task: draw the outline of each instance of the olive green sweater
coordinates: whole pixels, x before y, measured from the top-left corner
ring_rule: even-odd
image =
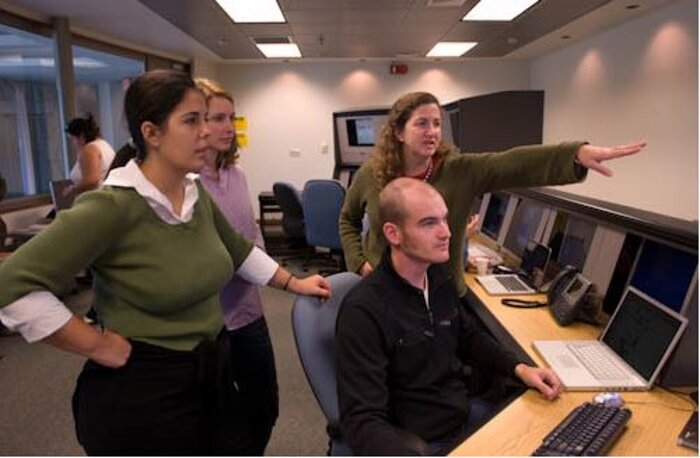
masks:
[[[572,142],[555,145],[542,145],[517,147],[503,152],[474,154],[449,153],[427,181],[438,190],[445,200],[449,211],[448,217],[451,234],[449,268],[461,297],[467,292],[463,278],[464,270],[462,256],[465,230],[473,200],[483,193],[515,188],[572,183],[584,179],[588,169],[574,163],[575,154],[583,142]],[[346,197],[339,221],[339,229],[348,269],[357,272],[366,260],[373,266],[377,265],[386,246],[378,216],[378,204],[379,190],[369,163],[365,163],[354,176]],[[365,238],[361,239],[362,221],[365,211],[368,215],[370,226]]]
[[[126,337],[177,350],[191,350],[202,340],[213,339],[222,328],[223,320],[217,294],[231,277],[235,266],[241,266],[253,246],[232,229],[201,185],[192,218],[188,223],[170,225],[161,220],[142,197],[132,188],[108,187],[82,195],[71,209],[60,212],[54,222],[0,265],[0,308],[34,291],[47,290],[58,296],[68,291],[75,273],[90,265],[93,273],[95,297],[93,306],[106,327]]]

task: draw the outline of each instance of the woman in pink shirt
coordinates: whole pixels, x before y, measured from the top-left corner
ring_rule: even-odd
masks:
[[[235,381],[245,403],[245,411],[240,413],[249,419],[251,447],[250,455],[263,455],[278,414],[278,392],[274,356],[267,325],[263,313],[261,297],[258,287],[239,277],[233,277],[219,295],[231,348],[232,364]],[[210,149],[200,174],[200,181],[233,227],[260,248],[264,250],[264,240],[255,219],[244,172],[236,163],[237,147],[233,123],[235,115],[233,97],[216,82],[201,77],[194,81],[205,96],[207,104],[207,126],[210,130],[209,143]]]

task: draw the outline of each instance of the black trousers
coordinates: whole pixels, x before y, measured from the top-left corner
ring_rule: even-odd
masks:
[[[231,331],[227,331],[231,349],[231,359],[234,379],[241,397],[242,407],[247,417],[249,430],[251,437],[253,455],[263,455],[279,412],[279,398],[274,356],[271,340],[265,318],[261,318],[241,328]]]
[[[78,440],[88,455],[249,455],[253,453],[246,418],[242,414],[241,399],[234,386],[230,372],[230,355],[227,338],[221,335],[217,342],[202,343],[194,352],[175,351],[136,341],[132,342],[132,353],[126,365],[118,369],[110,369],[90,361],[86,363],[78,379],[73,398],[73,410]]]

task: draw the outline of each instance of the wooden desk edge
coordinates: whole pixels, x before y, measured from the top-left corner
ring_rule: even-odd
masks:
[[[534,390],[528,390],[508,406],[467,440],[452,451],[449,456],[482,455],[530,455],[540,444],[542,439],[577,406],[592,399],[593,392],[565,392],[554,402],[545,401]],[[633,414],[627,429],[609,451],[609,455],[651,455],[664,456],[697,455],[696,451],[676,445],[677,437],[691,413],[691,403],[662,389],[656,388],[649,392],[629,392],[622,395]],[[500,304],[500,297],[487,296],[471,275],[467,275],[466,280],[470,289],[499,323],[510,332],[509,324],[513,325],[515,316],[519,315],[520,320],[515,320],[515,333],[522,333],[512,337],[531,358],[540,364],[541,360],[530,344],[533,338],[574,339],[596,338],[600,329],[583,324],[568,328],[560,328],[545,309],[527,310],[509,309]],[[522,315],[535,312],[537,320],[527,320],[545,325],[539,330],[534,328],[531,323],[522,325]],[[555,332],[555,336],[545,336],[549,332]],[[500,323],[502,317],[506,322]]]

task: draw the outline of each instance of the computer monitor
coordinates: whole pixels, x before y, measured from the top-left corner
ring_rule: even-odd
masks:
[[[558,263],[560,267],[571,265],[581,270],[583,270],[587,254],[595,232],[595,224],[570,216],[569,216],[565,232],[564,232],[558,256]]]
[[[546,208],[528,200],[520,199],[516,207],[513,218],[509,226],[504,243],[504,247],[517,256],[522,257],[529,240],[533,239],[538,240],[540,239]]]
[[[351,166],[359,166],[370,157],[387,118],[388,109],[376,109],[372,110],[360,110],[348,112],[333,113],[333,120],[336,166],[344,167]]]
[[[659,385],[667,387],[698,387],[698,289],[696,283],[691,294],[684,313],[683,314],[688,320],[688,325],[681,339],[661,373],[658,382]]]
[[[630,285],[656,299],[677,312],[682,312],[687,303],[691,284],[697,281],[697,274],[698,256],[697,252],[691,252],[660,243],[649,239],[645,239],[637,259],[630,282]]]
[[[491,193],[483,219],[481,226],[481,232],[496,241],[498,241],[503,223],[508,207],[510,196],[504,193]]]

